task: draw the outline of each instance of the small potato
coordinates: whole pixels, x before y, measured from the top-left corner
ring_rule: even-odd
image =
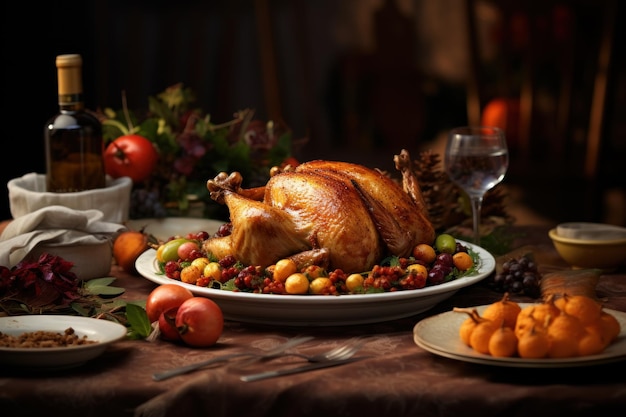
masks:
[[[295,273],[289,276],[288,276],[284,283],[285,291],[289,294],[304,294],[308,293],[309,289],[309,280],[304,274],[300,273]]]
[[[347,289],[351,292],[353,292],[361,288],[363,284],[364,279],[362,275],[360,274],[355,273],[348,276],[345,281]]]
[[[206,265],[210,264],[208,263],[210,262],[208,258],[204,257],[194,259],[191,263],[191,265],[193,265],[197,267],[202,271],[205,269]]]
[[[217,281],[221,281],[221,267],[219,263],[217,262],[210,262],[204,267],[203,272],[204,277]]]
[[[293,260],[289,259],[280,259],[276,264],[274,268],[273,275],[273,280],[280,282],[284,282],[291,275],[297,272],[297,265]]]
[[[426,277],[428,276],[428,270],[424,265],[418,264],[412,264],[407,267],[407,272],[417,274],[415,275]]]
[[[314,294],[322,294],[327,293],[329,288],[333,285],[330,278],[324,277],[318,277],[311,281],[309,285],[309,293]]]
[[[189,265],[181,270],[180,278],[182,282],[195,285],[201,275],[201,271],[198,267],[193,265]]]

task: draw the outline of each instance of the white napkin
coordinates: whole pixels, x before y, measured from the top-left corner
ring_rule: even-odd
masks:
[[[125,225],[102,221],[103,213],[99,210],[92,209],[86,210],[76,210],[61,206],[49,206],[19,217],[11,221],[0,236],[0,265],[12,267],[20,261],[38,245],[43,244],[50,246],[89,245],[101,244],[107,240],[112,240],[113,235],[126,229]]]
[[[29,173],[11,180],[7,184],[12,217],[16,219],[42,208],[59,205],[78,210],[98,209],[103,213],[105,221],[123,223],[128,220],[130,197],[133,183],[129,177],[122,177],[115,179],[107,176],[106,188],[67,193],[55,193],[46,191],[46,178],[45,174]]]

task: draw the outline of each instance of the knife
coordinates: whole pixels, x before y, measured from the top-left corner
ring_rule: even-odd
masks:
[[[241,376],[240,379],[245,382],[249,382],[261,380],[280,376],[289,375],[306,372],[319,369],[333,367],[358,361],[369,357],[371,356],[361,356],[346,359],[325,361],[321,362],[308,364],[300,367],[291,368],[269,371],[253,374]]]
[[[199,369],[214,363],[224,362],[234,358],[246,356],[255,356],[255,353],[247,352],[240,352],[213,357],[210,359],[198,362],[188,365],[171,369],[153,374],[153,380],[160,381],[179,375],[185,374],[197,369]],[[271,357],[279,354],[292,347],[294,347],[314,338],[310,336],[303,336],[301,337],[295,337],[267,352],[259,356],[267,357]]]

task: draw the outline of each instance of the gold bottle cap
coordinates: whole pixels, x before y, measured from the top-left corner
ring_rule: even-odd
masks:
[[[58,90],[59,96],[82,94],[82,57],[78,54],[65,54],[56,57],[56,62],[58,78]]]
[[[66,54],[62,55],[58,55],[56,58],[56,65],[58,68],[63,67],[69,67],[82,66],[82,58],[80,54]]]

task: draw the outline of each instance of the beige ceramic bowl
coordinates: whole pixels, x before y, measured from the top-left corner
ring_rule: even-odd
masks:
[[[55,245],[38,245],[32,249],[28,256],[34,260],[38,259],[41,254],[45,252],[62,258],[73,263],[72,272],[76,274],[77,278],[83,281],[109,276],[112,263],[112,241],[107,239],[97,243],[91,244],[81,244],[54,246]]]
[[[626,238],[604,240],[600,238],[592,239],[584,239],[565,237],[558,234],[556,228],[549,231],[549,235],[557,251],[565,261],[575,268],[597,268],[605,270],[613,270],[621,266],[626,265]]]

